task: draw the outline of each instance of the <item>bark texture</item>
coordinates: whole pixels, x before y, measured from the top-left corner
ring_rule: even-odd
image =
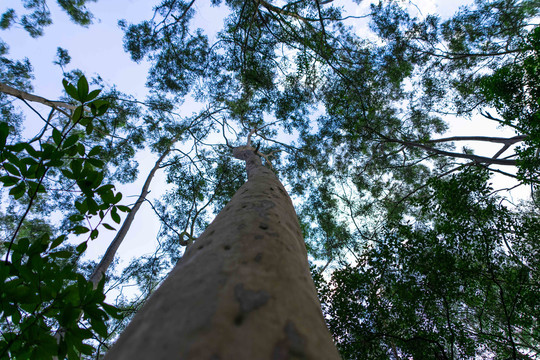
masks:
[[[235,148],[235,156],[246,161],[248,180],[192,246],[186,252],[164,282],[135,317],[106,356],[106,360],[121,359],[239,360],[340,359],[326,326],[310,273],[305,246],[293,205],[283,186],[272,171],[262,166],[260,160],[249,147]]]
[[[74,110],[78,107],[75,105],[60,101],[52,101],[36,95],[30,94],[20,90],[14,88],[6,84],[0,82],[0,92],[16,97],[20,99],[39,103],[55,108],[59,107]]]

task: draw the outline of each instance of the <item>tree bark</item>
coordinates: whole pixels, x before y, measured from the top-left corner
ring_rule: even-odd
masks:
[[[164,158],[169,154],[176,139],[174,139],[171,145],[162,154],[158,159],[147,177],[137,201],[131,209],[118,232],[98,264],[95,268],[89,279],[93,284],[96,289],[98,284],[104,276],[107,270],[114,259],[116,253],[126,236],[137,213],[140,207],[146,198],[149,192],[149,188],[152,181]]]
[[[154,293],[128,326],[106,356],[106,360],[123,359],[240,360],[269,359],[273,360],[312,359],[331,360],[340,358],[325,323],[309,269],[306,250],[295,211],[287,192],[272,171],[264,167],[252,147],[235,148],[234,156],[246,161],[248,180],[191,247],[186,252],[164,282]]]
[[[50,107],[55,108],[61,107],[66,109],[75,110],[78,106],[61,101],[52,101],[44,98],[40,96],[34,95],[14,88],[6,84],[0,82],[0,92],[16,97],[22,100],[24,100],[41,103]]]

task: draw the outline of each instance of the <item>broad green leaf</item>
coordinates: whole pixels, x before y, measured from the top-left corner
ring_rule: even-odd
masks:
[[[63,144],[63,148],[68,148],[75,144],[79,139],[79,135],[78,134],[75,134],[71,135],[65,140]]]
[[[53,128],[52,135],[54,141],[56,145],[60,145],[60,144],[62,140],[62,133],[55,128]]]
[[[2,165],[6,171],[7,171],[13,175],[17,176],[21,176],[19,169],[10,163],[6,162],[5,161]]]
[[[18,183],[19,182],[19,178],[11,176],[2,176],[1,178],[0,176],[0,181],[3,182],[3,186],[6,187],[12,186]]]
[[[120,224],[121,220],[121,219],[117,211],[117,210],[116,206],[113,206],[111,210],[111,216],[113,220],[114,221],[118,224]]]
[[[59,251],[51,253],[50,256],[51,257],[56,258],[54,257],[63,258],[69,258],[73,255],[70,251],[64,250],[60,251]]]
[[[83,103],[87,101],[89,92],[89,86],[87,80],[85,76],[81,76],[78,81],[77,85],[78,101],[79,99]]]
[[[77,246],[76,249],[79,254],[83,253],[87,249],[88,245],[86,241],[82,243]]]
[[[5,122],[1,121],[3,122],[0,122],[0,151],[2,151],[6,143],[7,138],[9,134],[9,125]]]
[[[90,101],[94,100],[101,92],[101,90],[99,89],[97,89],[90,92],[86,99],[87,102]]]
[[[77,123],[78,122],[81,120],[83,113],[83,108],[82,106],[78,106],[74,111],[72,117],[73,122]]]
[[[14,196],[15,199],[19,199],[20,198],[25,194],[26,186],[24,181],[21,181],[14,187],[10,190],[9,194]]]
[[[86,233],[90,231],[90,229],[84,226],[77,225],[79,226],[76,226],[72,229],[75,235],[76,234],[81,234]]]
[[[110,230],[114,230],[112,231],[116,230],[116,229],[107,223],[103,223],[102,225],[107,229]]]
[[[50,246],[50,249],[53,249],[60,245],[67,237],[66,235],[60,235],[54,240],[53,241]]]
[[[62,83],[67,94],[71,97],[76,100],[80,100],[78,94],[78,92],[74,85],[73,85],[70,83],[65,79],[63,79]]]

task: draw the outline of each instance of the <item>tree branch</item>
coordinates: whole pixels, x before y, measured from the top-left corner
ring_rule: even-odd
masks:
[[[528,137],[525,135],[519,135],[509,138],[496,137],[476,136],[457,136],[437,139],[427,140],[426,143],[435,143],[455,141],[483,141],[488,142],[501,143],[507,145],[511,145],[523,141]]]
[[[19,90],[0,82],[0,92],[13,96],[22,100],[24,100],[41,103],[42,104],[56,109],[61,108],[65,108],[74,111],[77,107],[76,105],[70,104],[66,102],[58,101],[52,101],[42,97],[35,95]]]
[[[112,262],[117,251],[126,236],[138,210],[148,194],[150,185],[156,172],[160,167],[161,163],[170,152],[173,145],[179,139],[175,138],[171,143],[170,147],[165,151],[162,154],[158,159],[147,177],[140,194],[135,204],[127,216],[117,234],[109,246],[99,263],[95,268],[89,280],[93,283],[95,288],[103,277]]]
[[[301,16],[297,14],[283,9],[275,6],[269,3],[264,0],[254,0],[255,3],[261,5],[267,9],[268,11],[277,13],[281,15],[290,16],[300,20],[306,23],[311,22],[319,21],[319,19],[308,19]]]
[[[492,158],[470,154],[466,154],[446,151],[438,149],[422,144],[414,142],[388,138],[383,136],[386,141],[391,142],[399,143],[405,145],[409,147],[417,147],[436,154],[450,157],[467,159],[477,163],[482,163],[495,165],[512,166],[516,166],[517,164],[516,160],[508,160],[502,159]]]

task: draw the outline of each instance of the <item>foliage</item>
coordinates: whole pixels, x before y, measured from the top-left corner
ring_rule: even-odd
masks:
[[[52,120],[53,110],[44,128],[29,141],[15,141],[6,122],[0,122],[0,157],[3,173],[0,179],[4,187],[9,189],[9,195],[25,213],[10,228],[4,229],[7,240],[2,243],[2,253],[4,258],[0,264],[0,307],[2,335],[0,339],[0,358],[50,358],[54,356],[74,358],[93,353],[93,347],[87,343],[88,339],[107,336],[106,320],[111,316],[118,316],[116,309],[105,303],[104,281],[95,290],[78,267],[78,260],[87,248],[88,241],[97,237],[99,233],[98,227],[90,228],[79,223],[83,220],[88,221],[97,216],[102,222],[106,213],[115,214],[128,209],[117,205],[121,198],[121,194],[115,193],[113,185],[103,183],[103,161],[98,157],[101,147],[85,148],[81,139],[94,131],[94,123],[108,110],[108,102],[98,98],[100,90],[90,91],[86,78],[81,77],[75,86],[64,80],[64,88],[71,98],[79,103],[70,115],[59,109],[64,115],[64,122],[56,123]],[[64,233],[53,235],[56,231],[47,223],[40,223],[39,203],[52,191],[50,177],[62,176],[71,181],[81,194],[75,203],[76,213],[71,216],[71,221],[76,224]],[[85,234],[89,234],[88,239],[75,246],[65,243],[69,235]]]
[[[517,150],[519,158],[519,178],[526,182],[536,182],[540,158],[537,150],[540,145],[540,65],[540,27],[535,27],[526,37],[521,45],[524,50],[524,54],[520,62],[509,63],[495,70],[493,74],[484,76],[480,80],[480,90],[488,102],[495,108],[502,118],[500,122],[517,130],[523,134],[529,134],[524,145]]]
[[[470,169],[448,179],[431,181],[429,197],[422,199],[422,218],[381,232],[373,244],[373,249],[366,251],[357,264],[336,270],[329,282],[320,284],[321,292],[330,327],[345,359],[429,358],[440,359],[510,358],[535,358],[540,351],[538,334],[534,324],[538,323],[537,308],[540,298],[538,284],[540,269],[538,260],[540,220],[536,210],[514,212],[500,204],[500,198],[490,195],[492,190],[487,183],[488,173]]]
[[[224,14],[223,28],[217,33],[193,27],[198,15],[194,1],[157,1],[153,13],[139,23],[120,20],[125,49],[134,61],[150,63],[147,84],[150,94],[144,101],[121,93],[114,87],[92,99],[80,71],[65,72],[71,58],[66,49],[58,48],[55,62],[77,87],[65,84],[68,96],[79,101],[78,114],[51,113],[43,130],[29,141],[19,141],[22,118],[7,95],[0,93],[1,116],[10,136],[3,151],[5,182],[13,200],[7,201],[0,220],[3,231],[15,234],[10,259],[20,259],[20,267],[44,266],[42,278],[65,272],[64,282],[52,282],[58,297],[45,292],[44,297],[72,311],[63,317],[49,314],[47,304],[33,313],[20,306],[21,322],[45,324],[39,335],[24,333],[51,346],[51,330],[73,331],[79,355],[87,351],[76,323],[95,327],[103,349],[148,296],[245,179],[241,165],[230,158],[230,149],[250,136],[290,192],[298,212],[310,257],[326,263],[324,276],[333,276],[328,283],[318,274],[329,323],[345,358],[406,358],[538,357],[538,335],[535,331],[538,296],[537,225],[536,207],[506,208],[486,184],[495,171],[537,190],[539,169],[538,68],[538,0],[477,0],[446,20],[436,15],[418,16],[401,1],[382,1],[371,6],[369,15],[370,37],[357,33],[361,20],[329,1],[298,1],[272,4],[266,1],[212,1]],[[85,226],[80,221],[109,215],[120,223],[120,198],[106,182],[130,183],[139,176],[134,156],[145,148],[160,155],[157,165],[167,173],[163,198],[150,204],[162,222],[156,252],[133,259],[124,269],[107,272],[109,282],[94,292],[82,280],[95,264],[80,261],[81,249],[64,244],[59,234],[84,233],[97,238],[98,228]],[[478,115],[517,132],[515,137],[444,136],[449,127],[448,114],[476,120]],[[0,27],[7,29],[17,22],[37,37],[51,21],[45,1],[22,1],[30,13],[20,18],[10,9],[0,18]],[[7,58],[8,45],[0,43],[0,82],[30,92],[32,78],[30,61]],[[124,318],[107,323],[108,335],[102,330],[103,314],[93,317],[91,309],[109,310],[100,296],[107,285],[109,290],[129,286],[136,294],[117,298]],[[76,23],[87,25],[93,20],[83,1],[58,1]],[[502,144],[496,155],[482,155],[456,145],[465,140]],[[6,280],[20,275],[36,295],[41,283],[26,279],[13,260]],[[46,220],[60,212],[59,227]],[[81,288],[78,300],[66,293]],[[99,110],[106,100],[110,107],[108,112]],[[92,84],[105,87],[99,76]],[[21,220],[20,209],[31,209]]]
[[[7,29],[17,23],[25,29],[30,36],[35,38],[43,35],[44,28],[52,24],[51,13],[47,5],[47,0],[22,0],[22,6],[30,12],[19,18],[16,11],[11,8],[7,9],[0,17],[0,29]],[[94,2],[98,0],[56,0],[61,9],[67,13],[73,22],[86,27],[92,23],[93,15],[87,10],[85,6],[87,2]]]

